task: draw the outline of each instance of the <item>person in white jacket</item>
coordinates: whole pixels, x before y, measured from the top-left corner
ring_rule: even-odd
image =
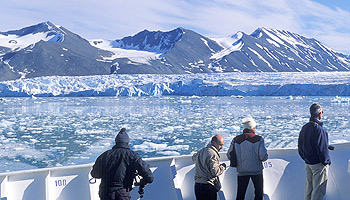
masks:
[[[230,159],[231,157],[230,152],[235,148],[236,155],[237,159],[237,164],[236,168],[237,172],[237,182],[238,184],[236,200],[244,200],[248,184],[250,179],[252,179],[255,191],[255,200],[263,200],[263,166],[262,162],[268,159],[267,149],[265,147],[263,138],[260,136],[255,134],[256,124],[254,120],[250,115],[242,119],[243,129],[244,127],[243,133],[237,136],[232,140],[231,144],[227,153],[227,157]]]

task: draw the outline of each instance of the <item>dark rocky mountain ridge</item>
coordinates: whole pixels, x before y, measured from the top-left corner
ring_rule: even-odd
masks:
[[[259,28],[250,35],[240,32],[226,38],[209,38],[188,29],[180,28],[165,32],[144,30],[132,36],[128,36],[114,41],[99,40],[89,41],[66,29],[55,25],[50,22],[45,22],[13,31],[0,32],[3,39],[0,40],[0,80],[8,80],[22,78],[30,78],[44,76],[75,76],[106,75],[111,73],[130,74],[168,74],[201,73],[244,72],[271,72],[350,71],[350,56],[330,49],[313,38],[307,38],[297,34],[282,30]]]

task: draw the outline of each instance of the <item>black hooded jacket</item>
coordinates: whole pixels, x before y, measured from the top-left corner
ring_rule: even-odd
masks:
[[[98,157],[92,169],[91,173],[92,177],[97,178],[101,178],[100,190],[99,193],[100,195],[124,188],[130,191],[132,188],[133,181],[137,171],[140,176],[142,176],[144,184],[153,182],[153,176],[148,164],[136,153],[132,151],[126,143],[117,143],[112,149],[108,150]]]

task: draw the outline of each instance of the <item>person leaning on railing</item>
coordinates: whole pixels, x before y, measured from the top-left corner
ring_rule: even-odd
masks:
[[[220,164],[220,157],[219,152],[223,147],[224,143],[224,139],[221,135],[217,134],[218,135],[213,136],[210,143],[192,156],[192,159],[195,164],[195,195],[197,200],[217,200],[217,193],[221,188],[221,184],[219,178],[220,175],[225,171],[226,167],[225,163]]]
[[[149,183],[152,183],[154,178],[148,164],[136,153],[132,151],[129,147],[129,137],[127,133],[125,128],[122,128],[115,138],[115,144],[112,149],[108,150],[98,157],[92,169],[91,173],[92,177],[97,178],[101,178],[101,182],[100,186],[99,195],[101,200],[128,200],[131,198],[130,194],[135,176],[138,175],[142,177],[142,178],[139,184],[140,188],[139,193],[143,196],[143,187]]]

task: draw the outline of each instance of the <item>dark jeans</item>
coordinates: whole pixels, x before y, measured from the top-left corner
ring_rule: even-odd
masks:
[[[238,185],[237,194],[236,200],[244,200],[245,198],[246,191],[249,183],[249,181],[251,178],[255,189],[255,196],[254,200],[262,200],[263,198],[263,175],[261,174],[258,175],[253,175],[241,176],[237,176]]]
[[[217,200],[217,192],[214,186],[213,186],[209,184],[199,183],[195,183],[195,192],[196,200]]]
[[[129,200],[131,199],[130,192],[127,192],[126,189],[118,189],[120,190],[109,192],[111,193],[105,194],[101,196],[100,197],[101,200]]]

